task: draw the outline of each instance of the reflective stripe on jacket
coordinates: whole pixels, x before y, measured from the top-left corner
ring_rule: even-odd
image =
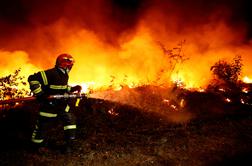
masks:
[[[68,78],[69,80],[68,74],[61,71],[61,70],[57,68],[54,68],[43,71],[41,71],[32,75],[29,76],[28,81],[30,85],[30,88],[34,95],[38,95],[41,93],[46,93],[47,95],[62,94],[63,94],[70,91],[71,89],[71,88],[68,84]]]

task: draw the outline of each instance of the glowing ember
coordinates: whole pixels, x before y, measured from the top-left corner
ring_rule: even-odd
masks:
[[[224,100],[229,103],[231,102],[231,99],[227,98]]]
[[[242,104],[246,104],[245,103],[244,99],[240,99],[240,101]]]
[[[163,99],[164,104],[165,103],[168,103],[169,105],[170,101],[171,100],[166,99]]]
[[[217,90],[224,92],[225,92],[225,89],[221,88],[220,88]]]
[[[119,112],[118,114],[114,108],[110,108],[112,109],[108,110],[108,113],[113,116],[118,116],[119,114]]]
[[[249,89],[248,88],[244,88],[243,87],[242,92],[247,93],[249,92]]]
[[[182,109],[185,105],[185,100],[183,99],[182,98],[180,102],[180,106]]]
[[[170,107],[173,109],[171,110],[178,111],[177,107],[176,106],[172,104]]]
[[[201,92],[205,92],[205,89],[201,89],[201,88],[197,91]]]

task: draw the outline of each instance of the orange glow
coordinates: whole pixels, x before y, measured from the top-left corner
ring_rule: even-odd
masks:
[[[243,82],[248,83],[252,83],[252,79],[251,79],[247,76],[246,75],[243,79]]]
[[[41,70],[54,67],[55,59],[59,53],[65,52],[72,54],[76,62],[70,74],[69,84],[74,85],[81,84],[83,89],[82,92],[87,93],[95,91],[111,89],[116,90],[121,90],[124,86],[132,88],[144,85],[170,86],[174,82],[186,88],[197,88],[201,91],[208,85],[209,81],[212,77],[210,67],[216,62],[221,59],[231,60],[235,55],[240,54],[244,60],[244,66],[243,75],[252,75],[252,69],[250,68],[252,61],[251,57],[252,50],[251,43],[241,44],[245,31],[242,27],[238,30],[231,27],[225,22],[225,18],[216,19],[216,12],[209,16],[209,22],[206,24],[197,24],[194,26],[185,26],[180,24],[178,16],[170,14],[168,23],[166,16],[155,7],[148,10],[138,21],[134,30],[117,36],[119,42],[117,46],[111,44],[102,40],[99,34],[84,27],[79,25],[69,26],[69,23],[63,19],[59,19],[53,23],[46,26],[41,26],[34,34],[38,38],[35,42],[38,48],[33,48],[29,53],[25,50],[7,51],[0,50],[0,77],[5,76],[13,72],[16,68],[21,68],[21,75],[27,76]],[[162,43],[168,50],[178,46],[176,45],[183,40],[186,41],[182,48],[182,52],[188,60],[171,64],[170,60],[161,48],[158,42]],[[54,39],[58,41],[57,47],[51,52],[51,44],[43,40],[43,35],[46,33],[53,34]],[[252,82],[249,77],[244,77],[244,82]],[[101,15],[96,21],[102,20]],[[104,31],[109,30],[104,27]],[[28,35],[26,40],[30,40]],[[38,55],[35,59],[33,55]],[[21,39],[15,42],[19,43]],[[17,44],[13,41],[13,45]]]

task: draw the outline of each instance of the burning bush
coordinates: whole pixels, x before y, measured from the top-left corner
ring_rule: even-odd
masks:
[[[243,103],[244,98],[245,96],[246,100],[250,100],[246,94],[244,97],[244,93],[242,91],[244,84],[240,81],[239,80],[239,76],[240,76],[243,64],[240,62],[242,61],[241,56],[238,55],[234,57],[232,62],[230,63],[226,61],[222,60],[220,60],[214,64],[211,68],[212,73],[215,77],[209,85],[208,90],[216,92],[220,94],[223,96],[225,101],[229,103]]]
[[[208,88],[212,87],[217,88],[231,89],[235,89],[240,88],[238,79],[241,73],[242,67],[243,65],[241,61],[242,61],[242,59],[240,55],[238,55],[234,57],[232,62],[231,63],[224,60],[220,60],[213,65],[210,70],[214,73],[213,74],[215,77],[212,81]]]
[[[213,73],[213,74],[217,76],[217,78],[227,83],[237,83],[239,75],[241,74],[241,70],[243,65],[241,62],[242,61],[241,56],[240,57],[239,55],[234,58],[232,63],[229,63],[223,60],[220,60],[214,64],[211,68],[211,70]]]
[[[14,73],[4,77],[0,78],[0,99],[2,100],[16,98],[21,98],[27,95],[29,95],[29,91],[24,88],[21,88],[21,87],[26,85],[27,84],[24,80],[23,82],[24,76],[20,76],[19,74],[21,70],[22,69],[18,69],[14,71]]]

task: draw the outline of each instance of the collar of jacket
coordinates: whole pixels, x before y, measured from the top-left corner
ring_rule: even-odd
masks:
[[[66,70],[62,68],[59,68],[58,66],[59,72],[60,70],[63,74],[67,74],[68,76],[68,73],[71,71],[67,69]]]

